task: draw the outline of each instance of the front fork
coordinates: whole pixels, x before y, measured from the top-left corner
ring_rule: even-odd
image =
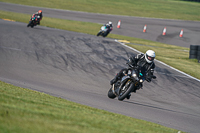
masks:
[[[130,78],[126,78],[128,79],[122,79],[121,83],[119,85],[119,82],[115,83],[115,85],[113,85],[112,90],[113,93],[117,96],[119,96],[120,90],[122,87],[122,90],[126,88],[127,86],[131,86],[129,85],[133,83],[134,82],[130,80],[133,80]],[[132,89],[134,89],[133,87]]]

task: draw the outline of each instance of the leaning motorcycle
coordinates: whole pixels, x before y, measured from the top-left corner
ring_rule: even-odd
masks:
[[[40,17],[41,16],[39,16],[34,15],[32,16],[31,17],[27,26],[27,27],[31,26],[31,28],[32,28],[37,25],[37,21],[39,21]]]
[[[102,26],[100,30],[97,34],[97,36],[101,36],[105,37],[112,31],[112,27],[111,29],[106,28],[105,24],[104,26]]]
[[[136,90],[138,90],[143,87],[143,82],[145,81],[147,74],[145,69],[141,67],[132,66],[131,64],[127,63],[128,64],[130,68],[128,69],[128,73],[123,76],[121,80],[119,80],[109,89],[108,93],[108,97],[112,99],[118,97],[118,100],[122,101],[126,98],[133,92],[137,93],[136,92]],[[153,75],[150,77],[154,79],[157,77]]]

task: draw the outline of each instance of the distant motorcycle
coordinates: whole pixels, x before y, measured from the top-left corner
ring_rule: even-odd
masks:
[[[112,28],[108,29],[110,28],[108,28],[104,25],[105,26],[102,26],[100,30],[97,34],[97,36],[101,36],[106,37],[112,30]]]
[[[147,74],[146,75],[146,70],[143,68],[130,65],[132,64],[127,63],[130,67],[127,74],[126,75],[122,77],[122,79],[117,81],[114,85],[114,87],[111,87],[108,92],[108,97],[112,99],[118,97],[118,100],[122,101],[126,98],[133,92],[137,93],[136,92],[136,90],[138,90],[143,87],[143,82],[145,81]],[[152,74],[152,78],[154,79],[157,77],[153,75]]]
[[[37,26],[37,22],[39,21],[40,17],[41,16],[33,15],[32,15],[27,26],[27,27],[31,26],[32,29],[34,26]]]

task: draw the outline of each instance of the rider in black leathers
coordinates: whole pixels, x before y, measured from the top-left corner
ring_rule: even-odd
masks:
[[[144,67],[147,73],[146,81],[150,83],[153,76],[155,65],[154,61],[153,61],[155,57],[155,52],[151,50],[149,50],[144,54],[139,54],[136,56],[130,57],[128,61],[128,63],[129,63],[134,66]],[[126,74],[127,74],[129,68],[125,68],[123,69],[118,73],[116,75],[110,82],[110,83],[114,88],[114,84],[119,80],[121,80],[122,77]],[[130,98],[130,94],[129,97],[126,98],[128,99]],[[156,78],[155,75],[154,78]]]
[[[40,25],[40,21],[41,21],[43,17],[42,12],[42,10],[39,10],[39,11],[32,15],[33,17],[34,15],[37,19],[37,23],[36,24]]]
[[[43,17],[42,12],[42,10],[40,10],[37,12],[38,13],[34,15],[40,16],[38,21],[37,22],[38,25],[40,25],[40,21],[41,21]]]

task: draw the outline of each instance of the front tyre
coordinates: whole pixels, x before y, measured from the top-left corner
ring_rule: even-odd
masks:
[[[97,36],[101,35],[101,31],[99,32],[98,32]]]
[[[119,93],[118,100],[122,101],[131,93],[133,88],[134,88],[134,84],[132,82],[128,82],[124,85],[126,86],[122,86],[124,87],[120,89]]]
[[[108,92],[108,97],[112,99],[113,99],[117,96],[114,94],[113,95],[112,87],[111,87]]]
[[[32,21],[29,21],[28,25],[27,26],[27,27],[31,26]]]

